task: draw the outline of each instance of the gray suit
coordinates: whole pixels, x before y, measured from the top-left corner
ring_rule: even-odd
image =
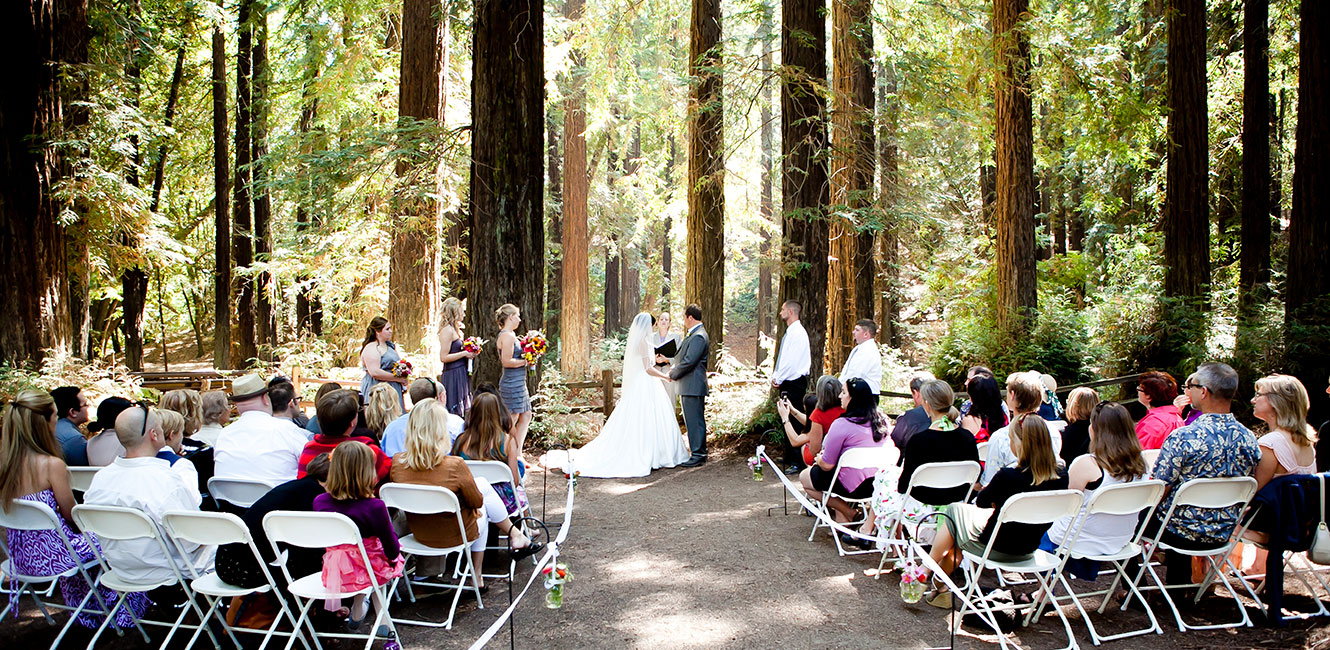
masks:
[[[709,339],[705,328],[699,324],[696,330],[684,339],[679,352],[675,358],[676,364],[670,372],[670,377],[679,383],[679,393],[693,459],[706,458],[706,444],[705,397],[709,393],[706,374],[709,351]]]

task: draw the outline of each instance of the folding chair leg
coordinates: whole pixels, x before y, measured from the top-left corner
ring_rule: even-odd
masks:
[[[52,650],[56,649],[74,623],[83,612],[88,602],[96,589],[90,589],[85,595],[79,604],[71,613],[66,623],[50,646]]]
[[[295,620],[293,632],[284,650],[291,650],[297,638],[303,638],[302,626],[306,625],[317,650],[323,650],[312,620],[308,615],[309,609],[315,600],[307,600],[302,603],[300,598],[293,596],[300,605],[300,614]]]
[[[1009,647],[1006,633],[1002,631],[996,619],[996,613],[979,592],[979,571],[972,571],[967,569],[966,574],[968,583],[965,593],[966,598],[973,603],[973,610],[977,616],[986,623],[990,625],[997,635],[1001,648],[1005,650]],[[960,613],[960,618],[952,622],[953,626],[959,626],[966,610],[962,609]]]
[[[129,594],[127,593],[119,594],[115,603],[106,614],[103,621],[94,634],[87,647],[88,650],[94,650],[97,641],[106,628],[113,621],[115,612],[119,610],[126,600]],[[136,627],[142,635],[145,643],[149,643],[150,639],[146,631],[137,617],[132,610],[127,609]]]
[[[25,588],[19,594],[21,600],[22,593],[27,593],[33,599],[49,626],[55,626],[55,621],[51,616],[44,603],[38,596],[37,592],[32,590],[25,585]]]

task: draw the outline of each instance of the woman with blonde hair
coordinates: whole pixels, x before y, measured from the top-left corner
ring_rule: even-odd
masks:
[[[494,316],[495,323],[501,328],[496,341],[502,372],[499,384],[499,389],[503,404],[511,414],[518,416],[513,434],[519,456],[533,415],[531,402],[526,383],[528,362],[524,359],[515,331],[521,322],[520,310],[513,304],[504,304],[495,311]]]
[[[1089,452],[1091,441],[1089,429],[1091,425],[1090,421],[1092,413],[1100,401],[1098,393],[1091,388],[1081,387],[1073,390],[1069,396],[1066,411],[1066,420],[1068,424],[1062,430],[1062,445],[1059,455],[1068,468],[1079,457]]]
[[[1270,431],[1258,439],[1261,457],[1255,471],[1258,488],[1263,487],[1274,477],[1286,474],[1314,474],[1317,470],[1315,443],[1317,439],[1314,431],[1307,421],[1309,397],[1304,385],[1296,378],[1288,375],[1277,374],[1258,379],[1255,385],[1256,391],[1252,399],[1253,414],[1267,424]]]
[[[366,398],[364,410],[367,427],[373,432],[375,439],[382,440],[383,432],[391,422],[401,416],[403,411],[398,394],[390,385],[380,384],[373,387]]]
[[[450,297],[442,303],[442,326],[439,333],[440,351],[440,360],[444,366],[438,381],[444,386],[448,411],[459,416],[464,416],[470,406],[471,394],[468,370],[468,362],[475,357],[476,353],[462,349],[462,342],[464,338],[464,328],[463,324],[464,308],[462,301],[454,297]]]
[[[190,389],[179,389],[166,392],[159,403],[157,408],[173,411],[184,417],[184,424],[181,437],[192,438],[199,431],[203,422],[201,407],[201,395],[198,391]]]
[[[488,482],[476,479],[461,458],[447,455],[447,408],[430,397],[414,405],[408,417],[403,451],[394,456],[389,476],[392,482],[445,487],[457,496],[464,531],[458,531],[453,515],[427,515],[407,513],[407,522],[417,542],[436,548],[449,548],[469,540],[474,566],[479,570],[483,563],[484,552],[488,539],[489,524],[494,523],[509,539],[514,559],[521,559],[539,550],[543,546],[533,544],[520,530],[512,526],[506,506]]]

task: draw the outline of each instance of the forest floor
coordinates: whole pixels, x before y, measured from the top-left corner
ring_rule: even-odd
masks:
[[[877,556],[839,557],[825,532],[807,541],[812,520],[797,513],[782,514],[782,486],[774,476],[755,483],[738,455],[718,456],[701,468],[659,470],[642,479],[579,481],[569,538],[561,555],[575,577],[569,585],[563,610],[545,609],[539,580],[515,610],[515,648],[605,648],[913,648],[948,645],[947,614],[923,604],[907,606],[900,601],[895,573],[876,580],[866,573],[877,565]],[[1191,648],[1320,648],[1330,636],[1326,621],[1293,621],[1288,628],[1179,633],[1166,625],[1165,635],[1124,641],[1120,647]],[[404,648],[467,648],[509,604],[506,581],[493,579],[481,611],[473,598],[463,596],[453,630],[400,626]],[[556,472],[548,477],[535,465],[528,482],[534,513],[556,529],[564,517],[565,483]],[[0,632],[23,648],[46,647],[55,635],[30,605],[18,618],[0,622]],[[1052,615],[1017,635],[1022,648],[1058,648],[1063,629]],[[392,609],[396,616],[442,618],[452,596],[429,596],[414,604],[396,603]],[[998,647],[995,637],[965,625],[955,639],[960,647]],[[1100,628],[1109,633],[1144,620],[1143,614],[1108,611]],[[1231,605],[1213,595],[1203,605],[1200,617],[1232,615]],[[100,645],[106,648],[140,648],[133,638],[107,637]],[[76,628],[63,645],[78,648],[90,635]],[[1079,620],[1072,623],[1082,646],[1092,645]],[[523,563],[514,590],[525,586],[531,564]],[[508,645],[507,628],[491,641],[492,649]],[[1306,597],[1290,596],[1289,607],[1307,606]],[[325,647],[358,648],[351,643],[331,643]],[[1249,605],[1249,613],[1260,621],[1258,610]],[[491,569],[501,569],[491,556]]]

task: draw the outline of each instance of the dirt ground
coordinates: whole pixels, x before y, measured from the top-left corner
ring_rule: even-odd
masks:
[[[561,556],[573,574],[563,610],[545,610],[539,581],[516,610],[514,647],[548,650],[582,648],[923,648],[949,645],[946,613],[923,604],[908,606],[900,602],[896,575],[875,580],[864,572],[877,566],[877,556],[839,557],[825,532],[807,542],[812,518],[781,512],[783,489],[775,476],[756,483],[739,457],[717,458],[701,468],[660,470],[643,479],[579,481],[570,536]],[[1293,621],[1289,627],[1180,633],[1166,625],[1164,636],[1123,640],[1109,646],[1121,648],[1323,648],[1328,636],[1325,622]],[[471,597],[464,597],[453,630],[400,627],[404,648],[467,648],[507,606],[507,583],[494,579],[480,611]],[[565,492],[562,477],[551,473],[542,504],[545,475],[535,466],[528,485],[534,511],[556,530],[564,515]],[[0,634],[18,643],[6,647],[37,648],[49,645],[54,634],[29,605],[19,618],[0,622]],[[1055,616],[1050,617],[1017,634],[1022,647],[1040,649],[1061,647],[1062,629]],[[414,604],[396,603],[392,610],[400,616],[442,617],[452,597],[433,596]],[[958,647],[998,647],[995,637],[965,625],[955,639]],[[1100,629],[1110,632],[1144,621],[1144,614],[1109,610]],[[1214,596],[1202,603],[1199,617],[1234,615],[1230,604]],[[110,648],[142,647],[128,638],[111,637],[100,646]],[[62,645],[70,648],[86,644],[89,634],[76,629]],[[1073,628],[1084,648],[1093,647],[1083,627],[1073,618]],[[491,649],[509,645],[507,628],[490,643]],[[524,564],[515,588],[524,585],[531,566]],[[1290,595],[1289,607],[1305,606],[1308,600]],[[347,642],[324,647],[359,648]]]

